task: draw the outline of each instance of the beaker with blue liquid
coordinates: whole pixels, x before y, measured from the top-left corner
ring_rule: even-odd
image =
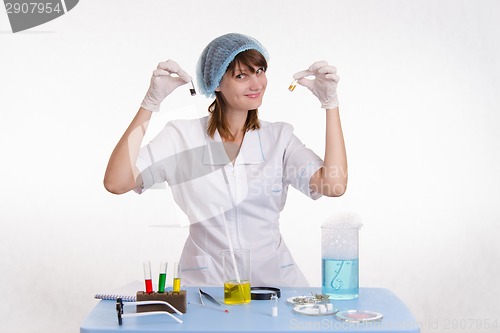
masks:
[[[322,225],[322,293],[327,295],[334,300],[346,300],[358,298],[359,293],[359,268],[358,241],[359,229],[361,225],[358,218],[344,218],[339,220],[335,219],[329,223]]]

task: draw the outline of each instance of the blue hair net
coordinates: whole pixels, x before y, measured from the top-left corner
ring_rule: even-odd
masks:
[[[215,90],[218,86],[229,65],[234,59],[236,55],[244,51],[252,49],[259,51],[268,60],[268,55],[265,49],[256,39],[242,34],[234,33],[229,33],[216,38],[206,46],[199,59],[196,70],[197,79],[200,93],[208,97],[213,97],[215,94]]]

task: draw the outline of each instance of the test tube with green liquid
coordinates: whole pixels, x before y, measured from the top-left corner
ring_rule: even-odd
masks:
[[[166,261],[162,261],[160,264],[159,276],[158,289],[158,293],[164,293],[165,291],[166,277],[167,267],[168,263]]]
[[[173,283],[173,292],[180,292],[181,284],[181,279],[180,275],[181,267],[180,263],[176,262],[174,264],[174,273],[173,278],[174,276]]]

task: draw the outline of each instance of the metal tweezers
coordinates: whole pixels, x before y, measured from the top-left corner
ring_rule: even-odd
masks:
[[[205,292],[199,288],[199,293],[200,301],[202,305],[205,305],[203,300],[203,296],[207,298],[210,301],[215,304],[219,306],[221,305],[218,301],[209,294]]]

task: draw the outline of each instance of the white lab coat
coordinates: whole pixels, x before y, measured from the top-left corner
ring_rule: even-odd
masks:
[[[251,284],[270,286],[308,286],[307,281],[293,259],[281,236],[279,228],[279,215],[285,204],[288,186],[291,185],[313,199],[317,199],[322,195],[309,191],[309,179],[322,165],[322,159],[301,143],[293,133],[293,127],[286,123],[272,123],[261,121],[261,128],[246,133],[234,165],[229,161],[218,132],[211,139],[206,133],[208,117],[193,120],[177,120],[169,122],[161,132],[147,145],[141,148],[137,163],[143,179],[143,186],[135,191],[140,193],[154,184],[167,181],[176,202],[187,215],[190,222],[190,233],[185,243],[180,261],[183,283],[187,285],[208,285],[221,286],[223,282],[221,251],[228,248],[228,244],[221,213],[223,209],[234,248],[251,249]]]

